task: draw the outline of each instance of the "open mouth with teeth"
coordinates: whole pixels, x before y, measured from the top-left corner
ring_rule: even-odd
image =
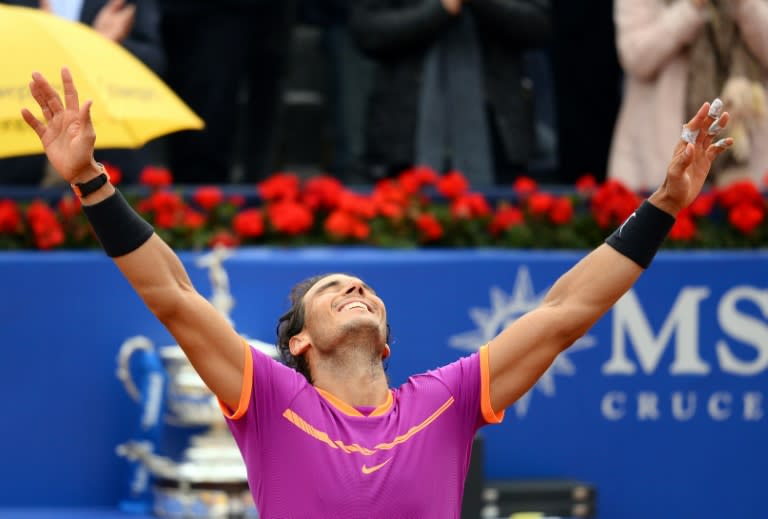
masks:
[[[357,301],[352,301],[342,306],[339,310],[339,312],[343,311],[361,309],[366,311],[370,311],[368,307],[364,303]]]

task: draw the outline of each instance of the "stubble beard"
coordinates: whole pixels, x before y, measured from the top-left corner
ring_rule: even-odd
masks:
[[[375,369],[382,368],[382,357],[386,343],[386,336],[379,323],[369,319],[360,319],[344,323],[333,337],[328,339],[332,342],[329,349],[329,354],[325,357],[332,363],[341,367],[359,366],[368,364]]]

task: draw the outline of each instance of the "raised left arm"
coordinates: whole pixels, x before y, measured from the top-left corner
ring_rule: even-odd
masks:
[[[706,102],[686,126],[690,131],[699,133],[691,142],[680,141],[676,148],[663,185],[647,200],[653,207],[639,208],[607,242],[593,251],[557,280],[539,307],[511,324],[489,343],[490,395],[493,410],[499,412],[512,404],[533,386],[558,355],[586,332],[637,280],[665,235],[678,212],[692,202],[701,190],[713,159],[733,143],[732,139],[725,139],[712,143],[716,136],[707,133],[716,116],[709,116],[710,104]],[[728,113],[720,116],[720,127],[726,127],[728,120]],[[658,223],[668,219],[667,227]]]

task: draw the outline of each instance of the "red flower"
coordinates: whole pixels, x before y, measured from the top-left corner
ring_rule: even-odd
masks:
[[[42,250],[49,250],[65,242],[65,235],[62,227],[58,220],[52,219],[42,228],[35,230],[34,236],[37,247]]]
[[[49,220],[51,217],[55,218],[55,215],[53,211],[47,203],[41,200],[35,200],[26,208],[26,216],[31,225],[35,225],[37,222]]]
[[[376,216],[376,207],[371,198],[366,196],[360,195],[350,191],[343,191],[340,196],[338,205],[338,209],[346,211],[356,216],[366,219],[370,219]]]
[[[176,212],[184,207],[184,202],[178,193],[166,191],[158,191],[153,193],[148,200],[148,204],[142,205],[142,209],[144,209],[158,213]]]
[[[438,182],[438,174],[430,166],[416,166],[402,172],[398,177],[398,181],[400,185],[407,194],[416,194],[424,185],[432,185]]]
[[[258,209],[246,209],[235,216],[232,223],[234,232],[239,236],[245,238],[255,238],[261,236],[264,231],[263,213]]]
[[[675,223],[670,231],[669,236],[670,239],[676,241],[689,241],[694,238],[697,229],[694,221],[692,217],[693,212],[688,208],[684,208],[677,216]]]
[[[6,199],[4,200],[0,200],[0,234],[5,233],[17,233],[22,231],[22,220],[21,213],[17,204],[12,200]]]
[[[53,210],[44,201],[36,200],[27,208],[27,217],[34,236],[36,246],[40,249],[47,250],[61,244],[65,241],[65,234]]]
[[[79,198],[66,195],[61,198],[58,204],[58,210],[62,217],[66,219],[70,219],[76,216],[80,211],[81,203]]]
[[[112,185],[118,185],[121,181],[123,177],[122,170],[118,167],[112,164],[105,162],[102,163],[109,177],[109,180]]]
[[[392,220],[398,220],[402,219],[405,214],[405,208],[393,202],[385,201],[377,204],[378,212],[381,215]]]
[[[705,217],[711,214],[713,208],[717,198],[717,192],[713,190],[708,192],[699,194],[699,195],[688,208],[691,214],[696,217]]]
[[[525,176],[519,176],[513,184],[513,189],[516,194],[522,199],[526,198],[537,191],[538,187],[537,182],[533,179],[529,177]]]
[[[438,240],[442,237],[444,232],[442,226],[435,216],[430,213],[423,213],[416,219],[416,225],[420,232],[423,241],[434,241]]]
[[[437,189],[440,194],[449,199],[454,199],[469,191],[469,183],[462,173],[456,170],[454,170],[449,172],[439,179],[437,185]]]
[[[757,187],[752,181],[748,180],[735,182],[724,188],[720,192],[719,201],[724,207],[729,209],[737,205],[745,203],[754,205],[758,207],[763,207],[764,203],[762,196]]]
[[[547,215],[555,202],[555,197],[547,193],[534,193],[528,198],[527,207],[531,214],[538,216]]]
[[[239,239],[228,231],[224,230],[220,230],[215,233],[208,242],[208,246],[211,248],[215,248],[217,246],[221,246],[229,248],[237,247],[240,243]]]
[[[507,205],[507,206],[502,207],[497,211],[489,225],[489,229],[492,234],[497,235],[502,232],[507,230],[513,226],[522,224],[524,220],[524,216],[521,210],[516,207]]]
[[[615,180],[608,180],[594,192],[591,202],[591,209],[596,221],[601,228],[606,228],[618,225],[624,221],[640,204],[640,200],[638,196],[621,183]]]
[[[737,205],[731,208],[728,215],[728,219],[731,225],[745,234],[750,234],[763,222],[765,215],[765,210],[754,205],[748,202],[744,202]]]
[[[575,184],[575,187],[578,192],[582,194],[590,194],[595,190],[597,186],[597,182],[595,178],[590,172],[578,178]]]
[[[571,221],[573,216],[573,206],[570,198],[565,196],[555,199],[549,210],[549,217],[552,222],[559,225],[563,225]]]
[[[109,178],[110,183],[116,185],[120,183],[123,177],[122,170],[117,166],[108,162],[101,162]]]
[[[408,203],[408,196],[405,191],[399,184],[387,179],[378,181],[371,196],[376,212],[388,218],[399,219],[405,214],[405,208]]]
[[[212,186],[205,186],[197,189],[193,195],[194,202],[201,208],[206,211],[210,211],[214,209],[222,203],[224,197],[222,191],[218,187]]]
[[[206,222],[206,216],[203,214],[188,207],[184,213],[182,221],[182,225],[187,228],[194,230],[200,229],[204,227]]]
[[[300,179],[295,174],[289,173],[277,173],[262,182],[257,186],[257,190],[262,198],[267,201],[290,200],[297,200],[299,195]]]
[[[330,214],[326,220],[324,226],[325,230],[331,235],[337,238],[355,238],[359,240],[364,240],[368,238],[370,234],[370,228],[366,222],[344,211],[337,210]]]
[[[273,228],[278,231],[290,235],[298,235],[307,231],[312,227],[314,220],[312,212],[306,206],[290,201],[284,201],[273,204],[268,207],[268,215]]]
[[[172,181],[172,176],[169,170],[166,168],[151,166],[146,166],[141,172],[139,178],[139,183],[154,189],[159,189],[171,185]]]
[[[371,229],[367,222],[362,221],[357,219],[354,224],[353,232],[353,236],[359,240],[363,240],[367,239],[370,235]]]
[[[341,195],[344,190],[343,184],[337,179],[328,175],[320,175],[312,178],[306,181],[302,197],[303,203],[313,210],[318,209],[332,210],[338,206]]]
[[[455,199],[451,205],[451,212],[455,219],[467,219],[477,217],[483,217],[488,216],[491,212],[491,208],[481,193],[470,193]]]
[[[163,229],[171,229],[177,225],[180,220],[180,214],[175,211],[169,211],[158,211],[155,215],[154,222],[156,227]]]

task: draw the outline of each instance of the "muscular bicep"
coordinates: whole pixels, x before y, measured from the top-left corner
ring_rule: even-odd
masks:
[[[550,366],[560,352],[576,339],[564,332],[565,328],[555,325],[561,319],[559,307],[542,306],[522,317],[509,326],[488,344],[490,383],[490,399],[493,410],[498,413],[511,405],[528,391]]]
[[[237,409],[242,389],[245,358],[245,343],[228,322],[206,299],[196,292],[191,291],[179,299],[178,305],[172,313],[161,320],[176,340],[197,372],[212,392],[232,409]]]
[[[243,351],[243,342],[229,323],[212,305],[195,290],[180,260],[159,236],[154,235],[134,251],[114,259],[117,265],[147,306],[175,338],[203,380],[219,399],[233,408],[237,407],[242,381],[245,358]]]

